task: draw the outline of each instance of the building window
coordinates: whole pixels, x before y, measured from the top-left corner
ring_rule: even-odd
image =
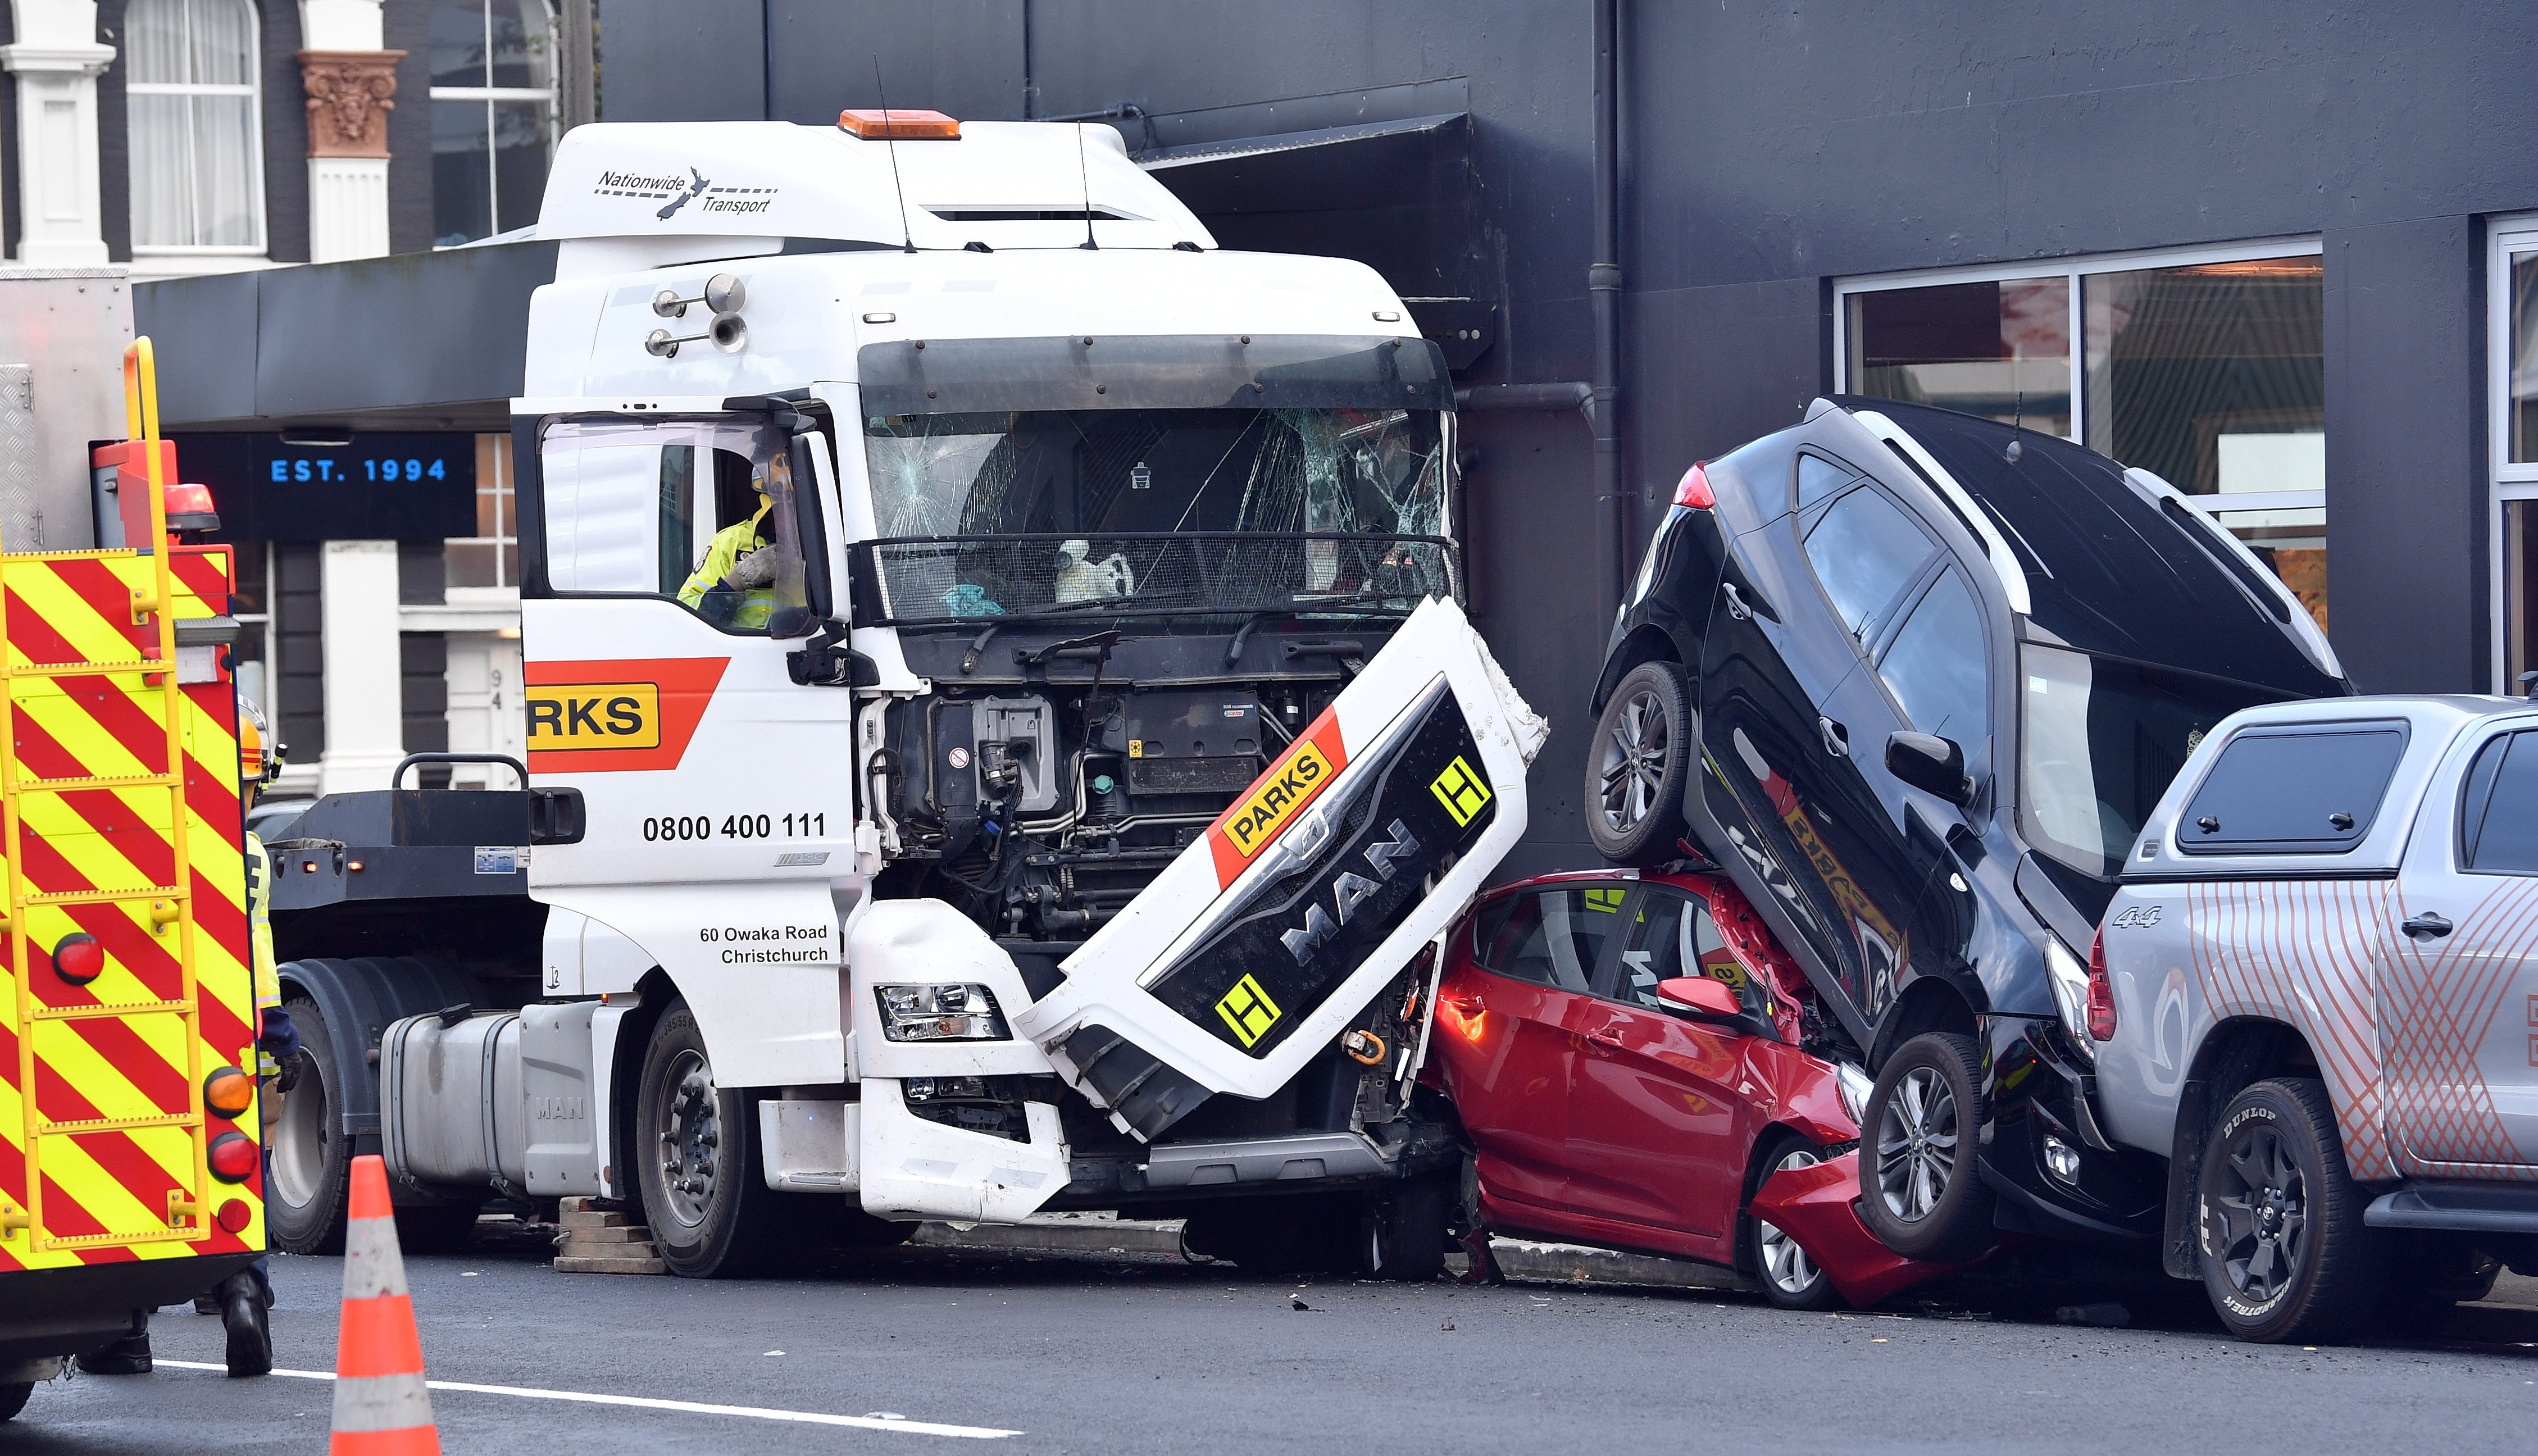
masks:
[[[131,0],[125,22],[132,241],[139,251],[211,251],[250,254],[264,250],[256,17],[250,0]]]
[[[517,590],[519,580],[516,518],[510,481],[511,437],[505,433],[477,435],[477,531],[473,537],[449,539],[445,544],[445,585],[450,589],[488,588]]]
[[[2538,669],[2538,217],[2500,222],[2493,230],[2489,291],[2491,457],[2495,486],[2494,524],[2495,691],[2510,694],[2525,692],[2519,675]]]
[[[522,228],[536,221],[556,132],[558,29],[549,0],[435,0],[430,17],[435,245],[452,246]]]
[[[1844,387],[1851,393],[1937,405],[2056,433],[2161,477],[2193,497],[2269,564],[2325,628],[2323,274],[2318,245],[2311,241],[2064,262],[2047,271],[2031,266],[1854,280],[1837,285],[1837,345]]]

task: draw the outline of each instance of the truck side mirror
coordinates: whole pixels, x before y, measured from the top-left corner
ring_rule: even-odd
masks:
[[[816,460],[819,435],[807,432],[793,434],[788,449],[795,537],[801,560],[803,604],[779,606],[768,620],[768,634],[779,639],[809,636],[834,615],[834,598]]]
[[[1966,776],[1963,750],[1955,741],[1940,736],[1899,730],[1889,735],[1884,759],[1889,771],[1903,781],[1962,808],[1973,801],[1975,785]]]

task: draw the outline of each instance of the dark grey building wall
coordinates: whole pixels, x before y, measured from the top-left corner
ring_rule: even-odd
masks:
[[[430,250],[434,236],[434,170],[431,141],[432,109],[430,95],[430,5],[409,0],[389,0],[383,7],[382,42],[385,49],[406,51],[396,67],[397,90],[387,118],[390,249],[394,254]]]
[[[602,114],[607,121],[767,120],[765,0],[722,0],[718,3],[697,3],[693,0],[602,0],[599,18],[603,51]],[[923,11],[921,6],[895,17],[873,12],[876,19],[899,24]],[[849,52],[827,57],[839,68],[861,56]]]
[[[305,262],[309,256],[306,101],[296,52],[302,48],[298,0],[261,0],[261,112],[268,253],[274,262]]]
[[[2487,436],[2484,232],[2471,216],[2422,218],[2329,231],[2324,236],[2330,635],[2350,675],[2371,692],[2487,690],[2492,646],[2488,597],[2491,474]]]

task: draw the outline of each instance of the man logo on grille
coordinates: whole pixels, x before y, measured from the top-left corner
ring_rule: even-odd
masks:
[[[1246,973],[1218,1002],[1215,1009],[1246,1049],[1255,1045],[1283,1015],[1252,976]]]
[[[1431,788],[1460,827],[1467,827],[1493,797],[1483,778],[1458,755],[1432,783]]]

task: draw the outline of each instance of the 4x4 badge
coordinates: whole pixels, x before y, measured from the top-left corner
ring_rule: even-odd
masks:
[[[2129,906],[2111,920],[2111,928],[2121,929],[2151,927],[2160,923],[2163,906],[2158,904]]]

